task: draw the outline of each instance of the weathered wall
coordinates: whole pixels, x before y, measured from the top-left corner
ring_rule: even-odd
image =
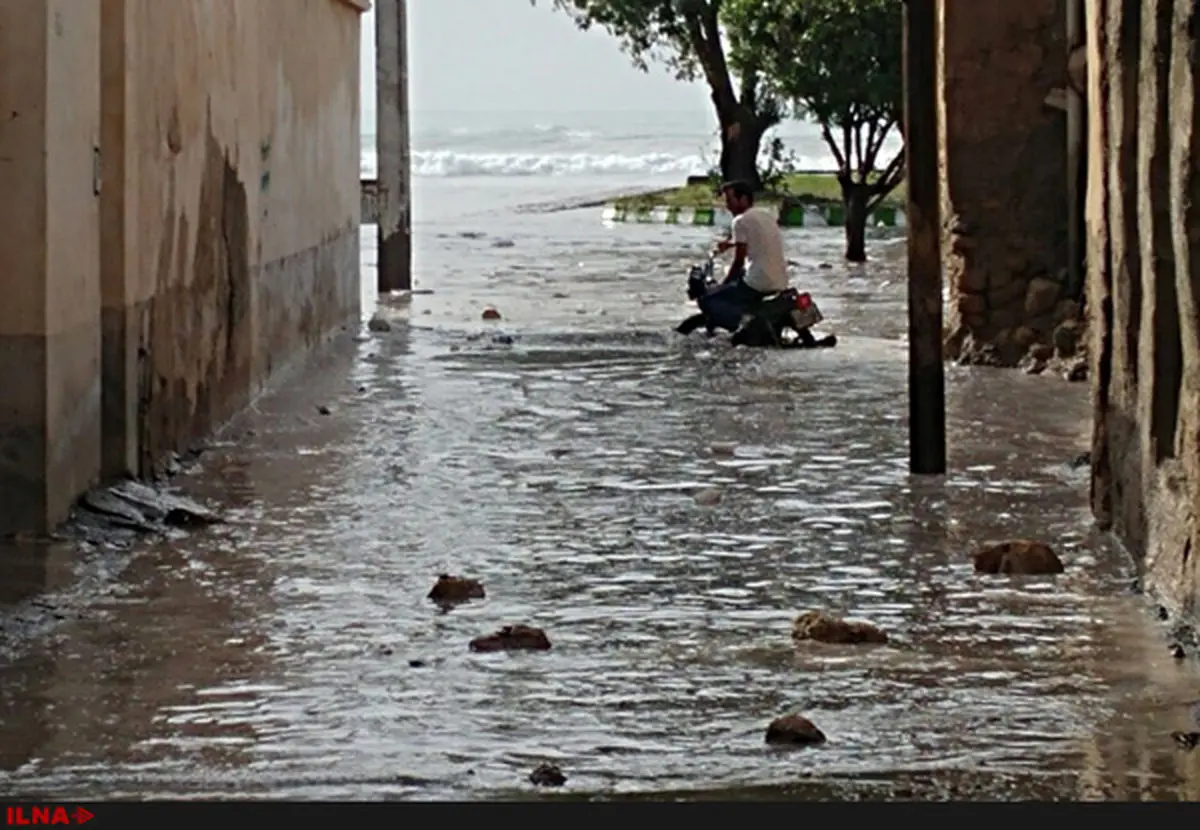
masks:
[[[94,190],[94,151],[99,135],[99,10],[94,4],[60,0],[0,0],[0,291],[0,496],[0,534],[45,530],[64,517],[76,494],[91,484],[99,473],[100,444],[98,201]]]
[[[358,314],[359,42],[361,3],[350,0],[103,0],[105,145],[104,303],[106,375],[114,379],[105,396],[106,473],[146,472],[165,455],[213,428],[244,404],[276,368]]]
[[[1092,505],[1100,525],[1112,529],[1144,564],[1148,586],[1172,609],[1194,618],[1200,577],[1192,551],[1197,544],[1200,484],[1200,137],[1198,15],[1195,0],[1087,0],[1088,58],[1089,165],[1087,208],[1088,242],[1088,298],[1095,419],[1093,443]]]
[[[73,500],[99,479],[146,472],[168,452],[181,448],[231,415],[283,365],[358,315],[359,133],[359,32],[366,0],[0,0],[0,288],[0,519],[0,535],[44,531],[64,519]]]
[[[1066,261],[1066,115],[1046,104],[1047,94],[1063,86],[1066,68],[1066,0],[1011,0],[994,3],[941,0],[939,11],[941,18],[941,91],[940,159],[943,188],[943,264],[951,292],[949,356],[971,362],[1015,365],[1034,344],[1051,344],[1056,324],[1079,313],[1060,296]]]

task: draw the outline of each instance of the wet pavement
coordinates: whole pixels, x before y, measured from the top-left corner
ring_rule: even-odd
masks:
[[[903,289],[894,242],[863,270],[837,264],[838,232],[812,229],[789,235],[790,252],[842,341],[836,349],[810,353],[746,351],[663,333],[685,314],[685,267],[709,239],[704,229],[599,226],[587,212],[543,215],[508,226],[445,223],[425,234],[419,260],[433,292],[383,307],[394,328],[343,343],[239,418],[175,484],[185,493],[223,507],[228,523],[117,549],[5,549],[0,570],[0,795],[51,798],[489,799],[538,796],[527,775],[543,760],[560,765],[569,781],[551,797],[1195,799],[1200,796],[1200,752],[1181,751],[1169,734],[1190,726],[1189,702],[1200,697],[1200,670],[1174,658],[1152,606],[1131,590],[1132,565],[1089,529],[1086,473],[1068,463],[1086,448],[1089,419],[1084,385],[1000,370],[948,368],[949,477],[918,481],[907,474]],[[979,543],[1017,536],[1053,542],[1068,567],[1060,577],[977,577],[968,555]],[[791,619],[813,607],[870,620],[890,633],[887,647],[793,646]],[[466,643],[509,622],[545,628],[553,650],[526,654],[470,654]],[[763,745],[767,722],[798,710],[830,736],[822,747],[786,752]],[[443,571],[482,579],[488,596],[444,614],[424,597]],[[491,303],[506,319],[485,325],[478,312]],[[706,508],[694,496],[715,487],[723,499]]]

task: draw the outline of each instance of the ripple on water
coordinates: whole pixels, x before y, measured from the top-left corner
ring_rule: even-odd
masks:
[[[596,236],[564,248],[579,279],[547,291],[553,273],[519,246],[508,251],[502,308],[511,345],[473,339],[489,266],[451,232],[431,264],[446,275],[435,296],[413,296],[409,314],[432,318],[428,328],[400,327],[328,371],[263,400],[232,428],[245,437],[215,449],[187,489],[229,504],[231,525],[148,550],[118,578],[124,600],[70,624],[60,642],[0,668],[0,704],[7,737],[0,751],[0,791],[77,797],[192,797],[233,793],[293,798],[467,798],[509,794],[542,759],[561,764],[577,792],[784,791],[803,777],[904,781],[922,771],[978,776],[981,793],[1057,792],[1177,798],[1196,786],[1166,739],[1171,703],[1146,712],[1146,697],[1171,701],[1196,679],[1164,656],[1135,599],[1114,593],[1127,574],[1122,558],[1088,533],[1083,479],[1063,467],[1085,441],[1087,402],[1070,387],[1008,373],[949,372],[950,476],[919,482],[907,476],[903,351],[885,339],[903,312],[895,269],[814,271],[806,277],[844,338],[839,348],[818,354],[733,352],[719,344],[674,341],[661,333],[683,310],[676,283],[630,266],[639,255],[677,264],[690,255],[676,238],[637,228],[624,249]],[[1059,541],[1069,570],[1059,578],[980,578],[970,571],[971,546],[1015,534]],[[865,651],[791,644],[791,619],[811,607],[871,620],[889,631],[890,645]],[[762,746],[764,724],[791,709],[806,712],[832,739],[815,752],[777,754]],[[511,621],[545,627],[555,648],[540,654],[470,654],[466,642]],[[483,579],[488,598],[443,614],[423,598],[440,571]],[[1155,775],[1147,785],[1124,771],[1133,747]],[[837,246],[807,234],[815,257],[834,260]],[[328,418],[301,417],[317,400],[337,407]],[[695,494],[719,488],[719,504],[697,505]],[[46,726],[49,700],[71,716]],[[54,673],[49,655],[71,669]]]

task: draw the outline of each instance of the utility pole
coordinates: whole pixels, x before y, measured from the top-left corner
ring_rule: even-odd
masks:
[[[412,284],[411,203],[411,168],[408,91],[407,0],[375,0],[376,63],[377,173],[379,207],[378,228],[378,291],[411,290]]]
[[[907,223],[908,257],[910,472],[921,475],[938,475],[946,473],[946,443],[943,338],[943,293],[940,245],[939,164],[937,100],[937,0],[906,0],[904,7],[904,66],[906,166],[908,190]]]

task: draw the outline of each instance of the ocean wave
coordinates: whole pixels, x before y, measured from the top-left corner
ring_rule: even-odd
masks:
[[[521,139],[529,139],[532,135],[539,139],[553,139],[553,138],[584,141],[596,138],[598,134],[593,131],[552,124],[535,124],[530,127],[495,127],[481,128],[457,127],[442,131],[436,130],[431,131],[432,135],[445,134],[458,138]]]
[[[690,175],[703,173],[706,165],[700,156],[683,156],[666,153],[651,153],[632,155],[605,153],[511,153],[492,152],[473,153],[439,150],[412,153],[412,171],[414,176],[432,177],[503,176],[531,176]],[[377,163],[373,154],[364,152],[361,168],[363,175],[373,175]]]

